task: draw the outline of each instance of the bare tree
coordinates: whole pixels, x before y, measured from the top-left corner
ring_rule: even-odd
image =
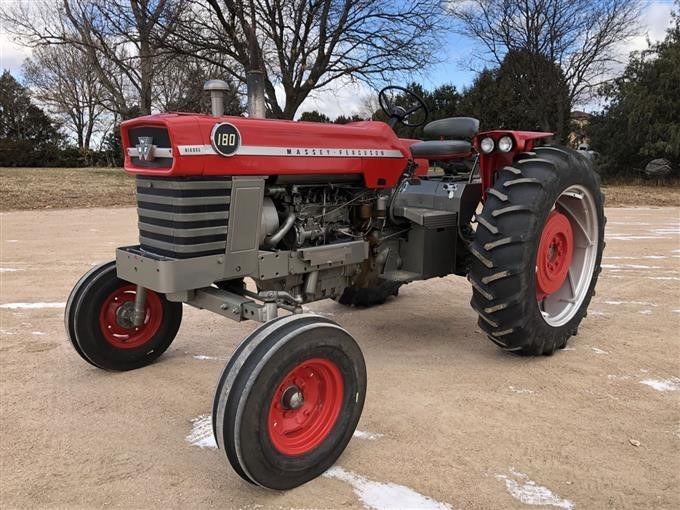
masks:
[[[87,56],[79,49],[72,45],[39,47],[34,51],[32,57],[26,60],[23,67],[24,80],[30,88],[34,97],[60,118],[65,128],[71,132],[80,149],[89,149],[94,131],[105,128],[101,124],[104,119],[106,111],[102,101],[103,89],[97,75],[87,63]]]
[[[483,55],[500,66],[507,51],[516,50],[543,56],[556,63],[562,68],[569,87],[569,96],[572,103],[585,99],[615,62],[621,43],[638,32],[639,0],[451,0],[449,4],[450,13],[460,23],[460,32],[480,42],[483,48]]]
[[[211,108],[210,97],[204,92],[203,87],[206,81],[210,79],[222,79],[230,85],[230,89],[225,93],[224,101],[225,113],[229,115],[239,115],[243,113],[242,100],[243,95],[231,77],[225,74],[223,69],[224,65],[217,66],[192,57],[178,58],[172,56],[156,63],[158,68],[153,91],[154,101],[161,111],[177,111],[209,113]]]
[[[33,47],[55,45],[67,45],[79,48],[88,58],[87,62],[108,94],[112,110],[126,118],[135,113],[150,114],[153,102],[153,84],[156,71],[155,62],[165,53],[164,43],[179,14],[186,7],[188,0],[61,0],[57,2],[46,0],[23,0],[0,9],[0,19],[6,22],[10,31],[19,36],[24,43]]]
[[[409,74],[420,71],[436,59],[438,48],[437,36],[445,21],[440,0],[250,0],[246,1],[224,0],[193,0],[192,8],[185,10],[182,22],[174,24],[173,37],[167,41],[176,51],[198,56],[214,64],[223,57],[229,60],[224,69],[240,82],[246,83],[246,72],[256,70],[263,73],[267,108],[271,116],[291,119],[310,92],[323,87],[342,77],[350,77],[370,82],[382,81],[399,74]],[[282,105],[277,97],[277,91],[286,98]]]

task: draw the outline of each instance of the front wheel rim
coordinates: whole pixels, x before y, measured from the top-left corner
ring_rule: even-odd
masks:
[[[337,365],[327,358],[315,358],[300,363],[285,376],[274,392],[268,414],[268,433],[273,446],[282,454],[290,456],[302,455],[315,449],[327,438],[336,423],[342,407],[343,395],[343,377]]]
[[[537,252],[536,263],[536,292],[539,308],[545,322],[554,327],[562,326],[575,317],[588,293],[595,268],[599,247],[599,218],[596,204],[592,193],[582,185],[572,185],[560,194],[546,220]],[[557,235],[553,236],[555,229],[546,232],[564,219],[568,220],[568,227],[563,224],[557,228]],[[554,253],[547,253],[546,250],[556,249],[556,246],[563,250],[555,260]],[[549,282],[545,279],[547,273],[556,278]],[[553,265],[551,274],[547,262],[552,259]],[[555,239],[557,244],[547,242],[548,238]],[[563,239],[561,246],[559,239]]]
[[[158,294],[148,289],[146,297],[146,312],[144,320],[140,326],[136,327],[121,320],[121,311],[123,307],[129,307],[134,305],[136,293],[136,285],[127,284],[119,287],[107,296],[102,305],[99,316],[99,326],[105,340],[112,346],[119,349],[131,349],[140,347],[149,342],[153,338],[160,328],[163,320],[163,304]]]

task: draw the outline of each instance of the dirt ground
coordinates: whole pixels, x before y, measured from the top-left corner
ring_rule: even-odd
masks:
[[[134,178],[119,169],[113,168],[0,168],[0,211],[39,209],[55,209],[93,207],[110,207],[135,205]],[[608,206],[680,206],[680,182],[674,181],[656,183],[638,178],[628,183],[618,182],[603,186]]]
[[[680,208],[610,209],[603,274],[588,317],[567,348],[550,358],[526,359],[503,353],[482,336],[469,304],[470,288],[466,280],[453,277],[410,284],[391,302],[371,310],[348,309],[331,301],[312,304],[309,309],[330,316],[357,337],[366,356],[369,378],[367,401],[357,434],[333,471],[291,492],[272,492],[247,485],[230,468],[205,429],[217,378],[228,356],[255,323],[233,323],[207,312],[188,309],[177,339],[163,357],[152,366],[128,373],[105,373],[81,361],[66,340],[63,327],[63,305],[74,282],[95,263],[113,258],[114,247],[136,242],[135,209],[101,209],[1,212],[0,261],[0,504],[2,508],[64,507],[305,509],[314,508],[420,508],[525,508],[529,504],[551,504],[560,508],[680,508]]]

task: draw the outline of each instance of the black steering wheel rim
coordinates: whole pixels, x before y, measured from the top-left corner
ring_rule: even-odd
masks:
[[[380,106],[384,113],[390,118],[394,113],[394,109],[395,105],[390,102],[385,93],[390,90],[397,90],[402,92],[414,99],[419,104],[404,111],[404,113],[402,117],[398,119],[398,122],[407,127],[419,127],[425,123],[429,114],[429,109],[422,98],[410,90],[400,86],[387,86],[380,90],[378,97]],[[417,123],[410,123],[406,121],[407,118],[420,110],[424,110],[424,115],[423,120]]]

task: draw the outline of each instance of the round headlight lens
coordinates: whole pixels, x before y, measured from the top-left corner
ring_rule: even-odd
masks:
[[[504,136],[499,139],[498,143],[498,147],[500,151],[505,153],[510,152],[513,146],[513,141],[511,137],[509,136]]]
[[[495,144],[493,139],[489,137],[486,137],[481,140],[480,144],[480,148],[483,153],[488,154],[492,152],[494,148]]]

